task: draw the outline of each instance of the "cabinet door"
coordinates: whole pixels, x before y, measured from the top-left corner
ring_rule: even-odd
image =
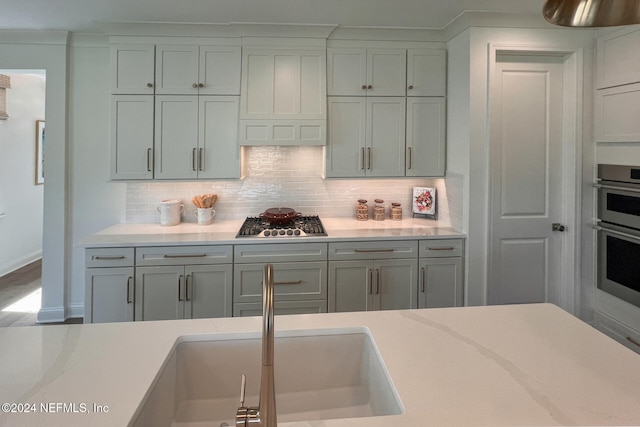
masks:
[[[328,70],[327,83],[327,95],[362,96],[366,95],[367,79],[367,62],[366,49],[362,48],[327,48],[327,66]]]
[[[150,95],[113,95],[111,100],[110,153],[110,178],[115,180],[153,179],[153,149],[154,139],[153,135],[154,119],[154,97]]]
[[[185,281],[184,266],[171,266],[159,267],[136,267],[135,310],[135,320],[139,321],[150,320],[167,320],[184,318]]]
[[[407,150],[406,169],[406,176],[421,177],[444,176],[445,170],[446,140],[445,136],[446,128],[445,118],[446,114],[445,103],[445,98],[407,97],[406,143]]]
[[[111,48],[111,84],[112,94],[154,94],[155,70],[155,46],[135,44],[129,45],[113,45]]]
[[[155,105],[155,162],[155,179],[193,179],[197,177],[197,169],[198,113],[198,97],[192,96],[156,96]]]
[[[307,300],[303,301],[274,301],[274,314],[278,316],[282,315],[297,314],[306,314],[327,313],[327,307],[326,300]],[[263,303],[235,303],[233,317],[260,316],[263,314]]]
[[[640,83],[637,84],[627,85],[605,89],[597,90],[595,94],[594,128],[595,138],[596,142],[640,142],[640,120],[638,120],[638,111],[640,111]]]
[[[128,267],[124,268],[92,268],[86,270],[85,291],[85,308],[84,323],[117,322],[134,321],[134,267]]]
[[[329,262],[329,284],[328,307],[328,312],[342,312],[365,311],[375,309],[374,302],[375,290],[373,287],[373,261],[369,260],[361,260],[359,261],[337,261]]]
[[[225,265],[207,266],[189,266],[185,267],[185,292],[184,299],[185,303],[184,314],[184,318],[205,318],[228,317],[232,317],[232,290],[233,286],[232,275],[232,265],[226,263]]]
[[[366,172],[367,176],[386,177],[397,177],[405,175],[405,127],[406,101],[404,97],[368,97],[367,101],[366,156]]]
[[[380,310],[395,310],[417,308],[417,295],[416,291],[417,277],[417,259],[408,259],[406,260],[376,260],[374,263],[374,291],[376,300],[375,309]]]
[[[406,92],[406,50],[393,48],[377,48],[375,49],[367,49],[367,96],[405,96]]]
[[[199,78],[198,83],[203,85],[199,89],[199,95],[240,95],[241,63],[241,48],[236,46],[200,46],[199,51]]]
[[[366,134],[366,99],[361,97],[328,97],[329,122],[328,141],[326,152],[326,177],[358,177],[365,176]]]
[[[418,302],[418,308],[454,307],[463,305],[463,287],[462,264],[462,258],[432,258],[428,259],[420,259],[420,280]]]
[[[438,49],[409,49],[407,52],[407,96],[421,96],[442,97],[446,96],[446,50]]]
[[[198,179],[240,178],[240,147],[237,140],[239,104],[239,96],[199,96],[199,137],[197,163]]]
[[[198,94],[200,82],[198,78],[199,66],[198,62],[199,58],[199,50],[198,46],[181,45],[157,45],[156,50],[156,94],[168,94],[179,95]]]
[[[626,26],[606,33],[597,37],[596,52],[596,88],[600,89],[627,84],[640,82],[640,57],[637,53],[638,46],[640,43],[640,28],[637,26]]]

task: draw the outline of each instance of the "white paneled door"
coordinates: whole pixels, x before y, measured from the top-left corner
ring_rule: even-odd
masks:
[[[563,58],[552,56],[528,56],[498,55],[491,94],[491,158],[490,243],[488,301],[492,304],[555,302],[561,287],[562,233],[563,149]]]

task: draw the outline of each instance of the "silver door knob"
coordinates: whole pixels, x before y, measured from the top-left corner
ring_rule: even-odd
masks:
[[[553,223],[552,226],[552,230],[555,231],[564,232],[566,229],[567,228],[563,225],[559,223]]]

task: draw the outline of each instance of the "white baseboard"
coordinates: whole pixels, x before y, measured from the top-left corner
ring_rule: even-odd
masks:
[[[39,250],[32,253],[10,262],[4,265],[0,266],[0,277],[10,273],[35,261],[42,258],[42,250]]]
[[[60,323],[72,318],[84,318],[84,304],[73,304],[67,307],[42,308],[38,313],[37,318],[37,323]]]

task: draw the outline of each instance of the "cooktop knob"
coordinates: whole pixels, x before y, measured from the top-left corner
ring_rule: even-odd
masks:
[[[285,234],[285,230],[280,230],[279,233],[280,235],[284,235]]]
[[[293,230],[289,229],[286,231],[287,236],[288,235],[293,235]]]
[[[298,229],[296,229],[292,232],[296,235],[300,235],[301,233],[302,232]]]

